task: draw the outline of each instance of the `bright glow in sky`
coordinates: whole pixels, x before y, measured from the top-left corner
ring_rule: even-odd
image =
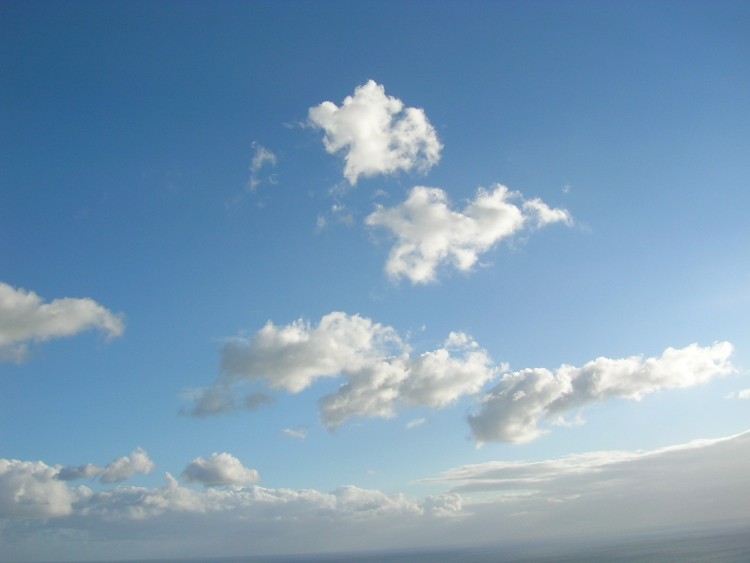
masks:
[[[746,2],[500,2],[486,3],[164,2],[9,2],[0,13],[0,561],[207,556],[478,545],[512,539],[609,535],[642,529],[750,523],[750,221],[750,5]]]

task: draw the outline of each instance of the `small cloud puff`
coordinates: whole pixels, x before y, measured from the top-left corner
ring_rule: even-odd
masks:
[[[245,485],[259,481],[259,474],[257,470],[244,467],[238,459],[229,453],[214,453],[207,459],[199,457],[193,460],[183,471],[182,476],[187,482],[198,483],[209,486]]]
[[[426,171],[439,161],[442,147],[435,131],[422,109],[404,106],[402,101],[394,97],[386,96],[384,87],[371,80],[356,88],[352,96],[347,96],[340,107],[329,100],[309,109],[308,115],[311,126],[325,130],[323,142],[327,152],[331,154],[345,152],[344,177],[354,186],[360,176],[368,177],[381,174],[388,174],[415,169]]]

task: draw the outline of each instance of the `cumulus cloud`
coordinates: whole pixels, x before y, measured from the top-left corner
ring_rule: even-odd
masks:
[[[297,393],[309,387],[318,379],[343,376],[347,381],[336,392],[320,399],[320,412],[323,423],[333,430],[351,416],[388,418],[394,416],[399,404],[437,408],[445,407],[463,396],[477,393],[498,371],[485,351],[465,333],[452,332],[442,347],[416,356],[393,328],[376,323],[369,319],[340,312],[334,312],[324,316],[316,327],[301,319],[288,325],[279,327],[269,322],[251,338],[235,338],[228,342],[221,351],[221,377],[215,388],[219,394],[234,384],[259,382],[271,388]],[[213,392],[208,387],[198,399]]]
[[[481,256],[499,242],[515,235],[524,230],[535,229],[554,223],[572,224],[571,216],[566,210],[550,207],[539,199],[525,200],[519,192],[515,192],[502,185],[495,185],[491,190],[479,189],[475,198],[461,212],[451,209],[447,195],[442,189],[417,186],[413,188],[404,202],[391,208],[378,205],[375,211],[366,218],[366,224],[372,227],[383,227],[389,230],[397,240],[390,252],[385,269],[392,278],[397,279],[405,276],[414,284],[423,284],[435,281],[438,267],[449,264],[461,271],[470,271]]]
[[[72,513],[72,506],[79,496],[75,490],[71,489],[63,482],[56,478],[60,470],[60,466],[50,466],[40,461],[35,462],[4,459],[0,459],[0,518],[20,518],[35,517],[40,518],[66,515]]]
[[[544,368],[533,368],[509,373],[482,398],[479,411],[468,417],[472,432],[478,443],[492,441],[522,443],[531,441],[548,431],[540,426],[543,420],[552,420],[576,408],[613,398],[639,400],[649,394],[665,389],[674,389],[690,387],[705,383],[715,377],[734,372],[730,359],[734,347],[728,342],[721,342],[705,348],[694,344],[681,349],[667,348],[661,356],[644,359],[638,356],[621,359],[598,358],[580,367],[564,365],[553,372]]]
[[[94,328],[106,333],[109,339],[122,335],[125,329],[121,315],[115,315],[91,299],[63,298],[44,303],[42,298],[33,292],[15,288],[0,281],[0,361],[21,362],[27,357],[29,342],[40,342],[52,339],[66,337]]]
[[[146,451],[141,448],[137,448],[128,456],[123,456],[113,461],[103,469],[99,478],[102,483],[111,483],[123,481],[129,479],[137,474],[149,474],[154,470],[155,466],[153,462],[149,457]]]
[[[371,80],[356,88],[352,96],[347,96],[340,107],[329,100],[309,109],[308,115],[311,126],[324,130],[324,146],[329,154],[344,152],[344,177],[354,186],[360,176],[368,177],[380,174],[388,174],[415,169],[425,172],[439,161],[442,147],[435,131],[422,109],[406,107],[402,101],[394,97],[386,95],[384,87]]]
[[[244,467],[238,459],[229,453],[214,453],[207,459],[199,457],[193,460],[184,470],[182,476],[187,482],[198,483],[208,486],[244,485],[259,481],[259,474],[257,470]]]

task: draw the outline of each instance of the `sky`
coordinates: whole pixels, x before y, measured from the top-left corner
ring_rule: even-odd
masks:
[[[609,537],[649,529],[750,525],[750,222],[750,5],[743,1],[534,2],[1,2],[0,24],[0,561],[125,559],[480,546],[524,539]]]

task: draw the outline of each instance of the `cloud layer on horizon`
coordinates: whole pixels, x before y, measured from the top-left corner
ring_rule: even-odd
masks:
[[[27,359],[29,342],[39,342],[71,336],[90,329],[97,329],[105,333],[111,339],[122,335],[126,329],[121,315],[114,314],[90,298],[64,298],[45,303],[41,297],[34,292],[15,288],[4,282],[0,282],[0,361],[9,361],[19,363]]]
[[[366,84],[356,87],[353,95],[346,97],[340,107],[329,100],[309,109],[308,116],[311,125],[324,131],[323,143],[327,152],[333,154],[344,152],[344,176],[351,185],[355,185],[360,177],[368,177],[381,174],[386,175],[414,169],[426,171],[439,161],[442,147],[435,131],[422,109],[405,106],[401,100],[385,94],[385,87],[370,79]]]
[[[405,276],[414,284],[424,284],[436,281],[438,268],[448,264],[461,271],[470,271],[476,264],[480,255],[492,249],[496,244],[525,230],[537,229],[553,223],[573,224],[569,212],[559,208],[551,208],[540,199],[525,200],[520,192],[510,190],[505,186],[497,184],[491,190],[479,189],[474,200],[468,202],[462,212],[451,209],[446,192],[442,189],[419,186],[412,188],[404,202],[391,208],[380,206],[365,219],[369,227],[382,227],[388,229],[397,240],[390,252],[385,269],[394,280]]]
[[[458,467],[420,482],[448,488],[446,492],[420,499],[347,485],[328,492],[252,486],[207,487],[197,490],[183,485],[168,472],[163,487],[118,486],[98,493],[83,485],[73,488],[59,478],[60,467],[37,462],[0,459],[0,517],[6,519],[0,530],[0,541],[20,553],[25,546],[36,554],[42,537],[58,549],[75,549],[75,543],[56,544],[54,538],[78,537],[92,549],[105,551],[126,541],[136,555],[140,547],[153,554],[154,545],[165,545],[176,557],[244,552],[251,546],[261,553],[277,553],[292,544],[304,551],[379,548],[385,540],[390,547],[436,546],[434,537],[442,537],[446,544],[498,541],[550,535],[573,536],[581,533],[580,521],[588,521],[587,534],[649,529],[667,522],[677,527],[750,517],[750,490],[746,486],[749,463],[750,432],[725,438],[695,441],[649,451],[597,451],[538,461],[495,461]],[[505,523],[499,535],[497,521]]]

